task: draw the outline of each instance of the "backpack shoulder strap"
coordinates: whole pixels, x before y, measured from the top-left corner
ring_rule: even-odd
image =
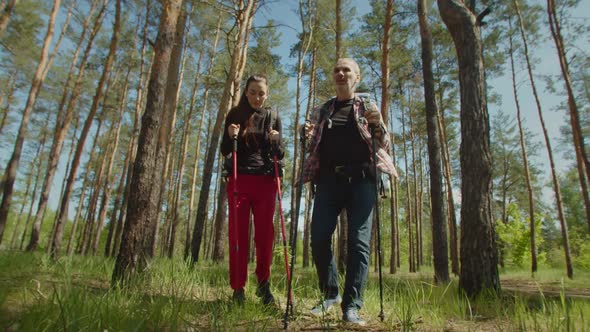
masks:
[[[366,111],[371,108],[371,101],[370,94],[368,93],[358,93],[357,96],[361,99],[364,110],[365,111]]]
[[[328,116],[328,113],[331,103],[332,105],[333,99],[330,99],[323,104],[320,109],[319,120],[318,122],[322,122],[321,121]]]

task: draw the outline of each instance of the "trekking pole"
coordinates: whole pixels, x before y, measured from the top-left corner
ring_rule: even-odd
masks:
[[[275,177],[275,180],[277,184],[277,194],[279,205],[279,213],[281,226],[281,230],[283,245],[284,252],[285,268],[287,277],[287,281],[289,284],[291,278],[288,261],[288,253],[286,237],[285,225],[282,204],[281,180],[280,179],[278,167],[277,153],[277,149],[274,149],[273,157]],[[287,295],[288,299],[288,303],[292,296],[290,289]]]
[[[300,202],[302,194],[303,186],[303,171],[305,159],[306,146],[305,148],[306,140],[306,134],[304,133],[300,138],[302,151],[301,156],[299,184],[297,188],[296,197],[295,218],[292,224],[293,229],[291,247],[291,258],[290,271],[289,275],[292,276],[295,262],[296,252],[298,220],[299,218]],[[288,327],[289,321],[289,311],[293,316],[293,302],[291,297],[288,297],[288,300],[284,316],[284,327],[285,331]],[[292,288],[292,279],[289,279],[288,284],[288,294],[291,294]],[[304,122],[308,123],[311,121],[307,120]]]
[[[377,229],[377,239],[378,261],[379,284],[380,296],[380,312],[378,316],[382,322],[384,321],[383,300],[383,292],[382,269],[382,262],[381,239],[380,225],[379,210],[379,191],[378,187],[379,181],[378,182],[379,177],[377,163],[377,151],[375,135],[375,126],[371,125],[370,127],[371,131],[372,146],[373,160],[373,165],[375,177],[375,210],[376,218],[375,218]]]
[[[237,274],[239,266],[239,259],[238,254],[239,250],[238,231],[238,211],[237,207],[238,199],[237,176],[237,144],[238,146],[237,134],[232,137],[233,145],[232,157],[233,167],[233,172],[232,176],[233,180],[233,207],[232,205],[234,219],[231,225],[232,229],[233,229],[232,233],[234,234],[234,243],[231,244],[235,253],[235,258],[234,266]]]

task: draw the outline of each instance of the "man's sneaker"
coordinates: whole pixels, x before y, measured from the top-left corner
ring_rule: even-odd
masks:
[[[263,304],[265,305],[269,305],[274,304],[275,300],[270,290],[270,285],[268,281],[263,281],[263,282],[259,284],[256,291],[256,295],[261,298]]]
[[[340,304],[342,301],[341,295],[337,295],[336,298],[330,299],[326,299],[322,301],[319,302],[315,307],[311,309],[311,314],[317,316],[319,316],[328,311],[332,306]]]
[[[234,290],[232,297],[232,300],[239,305],[243,305],[245,301],[245,295],[244,290],[245,289],[242,288]]]
[[[366,325],[366,321],[365,321],[361,318],[357,309],[355,308],[350,308],[345,310],[343,316],[343,320],[348,323],[353,324],[360,326],[364,326]]]

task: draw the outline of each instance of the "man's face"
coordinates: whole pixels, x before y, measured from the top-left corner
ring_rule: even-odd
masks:
[[[333,77],[337,92],[348,93],[352,93],[355,91],[356,85],[360,79],[360,75],[355,70],[356,66],[352,61],[348,60],[344,60],[340,59],[336,64],[333,70]]]

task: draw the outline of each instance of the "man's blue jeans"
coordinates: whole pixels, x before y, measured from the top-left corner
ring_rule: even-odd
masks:
[[[336,266],[332,250],[332,235],[336,227],[338,216],[343,208],[347,210],[348,224],[348,241],[345,285],[343,295],[342,309],[354,308],[361,309],[363,302],[363,292],[366,284],[370,252],[370,244],[372,224],[372,216],[375,200],[376,183],[372,177],[349,179],[326,178],[317,184],[315,196],[311,228],[311,240],[312,254],[319,278],[319,286],[325,299],[334,299],[338,294],[338,278]]]

